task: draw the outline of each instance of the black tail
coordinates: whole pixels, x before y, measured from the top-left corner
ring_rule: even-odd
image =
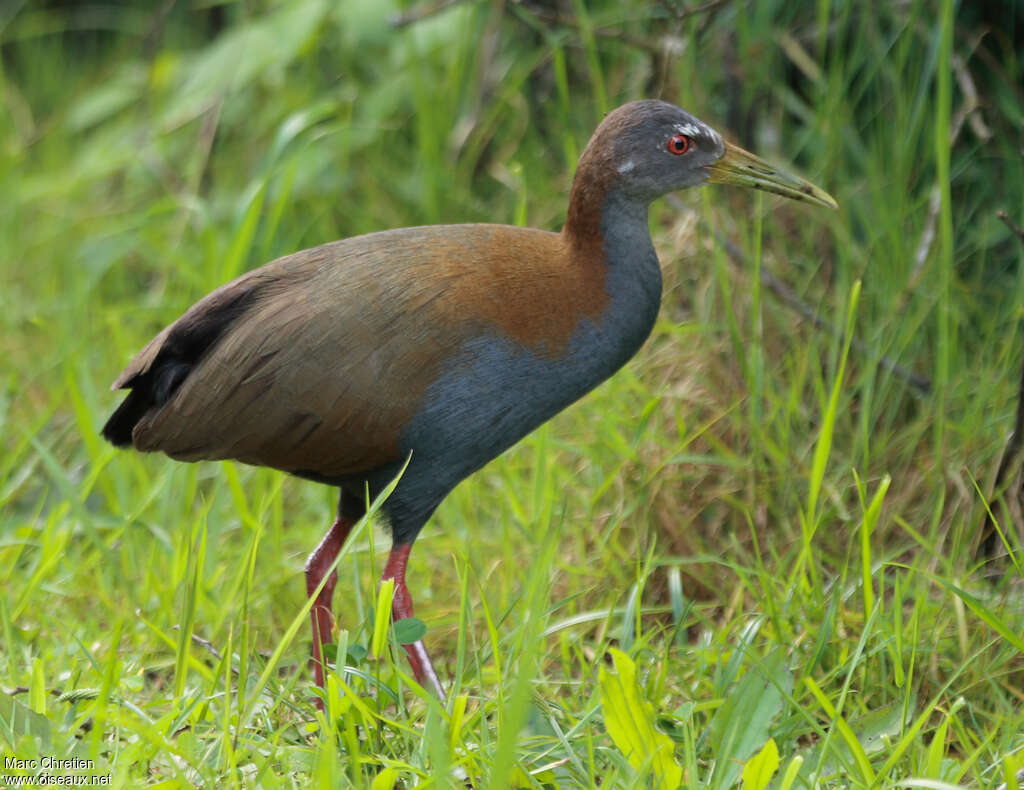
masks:
[[[132,430],[146,412],[154,405],[147,387],[132,390],[107,421],[101,432],[102,436],[116,446],[132,446]]]

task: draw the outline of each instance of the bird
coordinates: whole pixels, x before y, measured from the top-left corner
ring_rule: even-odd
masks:
[[[580,157],[572,182],[564,226],[556,231],[484,223],[412,227],[380,231],[328,243],[273,260],[212,291],[154,337],[125,367],[110,388],[129,390],[101,431],[112,444],[190,462],[228,459],[279,470],[340,489],[336,518],[304,565],[313,637],[310,661],[316,686],[323,687],[326,670],[322,647],[332,641],[336,557],[367,506],[405,468],[382,508],[393,542],[381,578],[394,581],[391,617],[396,621],[414,616],[405,572],[413,542],[443,499],[463,480],[612,375],[635,354],[653,330],[662,297],[661,267],[648,230],[648,206],[669,192],[711,183],[740,185],[833,209],[839,206],[827,192],[756,157],[681,108],[657,99],[623,104],[603,118]],[[443,701],[445,692],[422,640],[404,646],[415,680]]]

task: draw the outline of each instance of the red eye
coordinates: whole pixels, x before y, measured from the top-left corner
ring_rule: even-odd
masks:
[[[677,134],[669,139],[667,146],[669,152],[676,155],[681,155],[686,153],[690,150],[692,143],[692,138],[682,134]]]

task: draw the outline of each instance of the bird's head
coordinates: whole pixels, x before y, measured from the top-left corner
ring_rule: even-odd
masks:
[[[583,157],[594,156],[605,177],[621,194],[646,203],[669,192],[707,183],[724,183],[764,190],[798,200],[837,209],[836,201],[822,189],[802,179],[781,170],[739,147],[724,141],[718,132],[682,109],[663,101],[645,100],[623,105],[609,114],[597,129]]]

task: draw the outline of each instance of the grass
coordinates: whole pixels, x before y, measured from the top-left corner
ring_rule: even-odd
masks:
[[[994,215],[1000,207],[1024,225],[1020,46],[1001,28],[979,41],[981,11],[940,0],[862,10],[855,4],[727,3],[688,15],[681,6],[572,2],[555,14],[537,5],[465,3],[396,27],[377,2],[303,0],[111,13],[102,6],[16,7],[0,19],[0,328],[0,580],[0,741],[5,759],[82,758],[114,786],[535,787],[1014,787],[1024,762],[1024,655],[1020,524],[995,502],[1008,556],[994,579],[975,557],[988,492],[1014,410],[1024,292],[1024,247]],[[442,505],[412,552],[409,583],[450,700],[444,709],[413,684],[392,629],[382,628],[376,583],[389,542],[376,518],[363,526],[339,559],[337,671],[318,714],[305,661],[309,639],[301,564],[328,525],[335,493],[270,471],[226,464],[185,465],[113,450],[97,433],[117,399],[105,386],[150,335],[223,280],[278,255],[361,232],[422,223],[492,220],[558,228],[575,159],[604,110],[650,94],[677,101],[768,159],[794,163],[839,199],[837,215],[714,187],[655,204],[650,217],[667,284],[660,321],[642,353],[610,381],[464,483]],[[880,362],[886,357],[932,382],[924,394]],[[786,284],[821,325],[779,298],[766,273]],[[964,74],[981,99],[971,110]],[[40,772],[5,764],[3,776]]]

